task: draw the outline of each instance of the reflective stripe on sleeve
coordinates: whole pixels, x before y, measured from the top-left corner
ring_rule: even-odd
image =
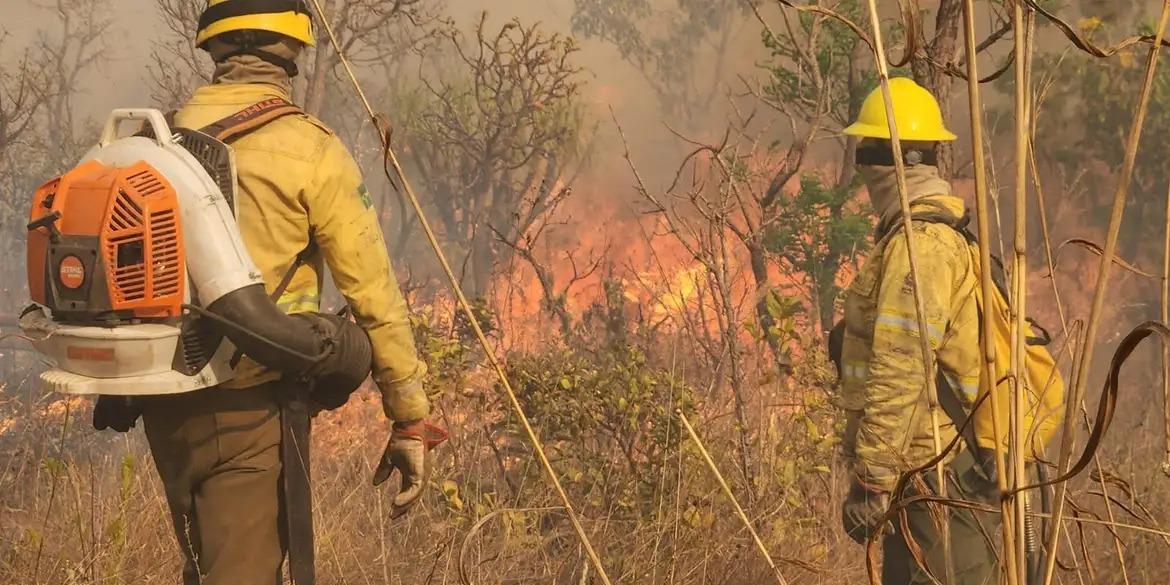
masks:
[[[907,317],[902,315],[885,313],[877,316],[875,322],[875,328],[879,327],[902,333],[909,333],[916,336],[919,332],[917,319],[912,317]],[[942,334],[942,327],[936,324],[928,323],[927,328],[931,343],[936,345],[941,340]]]
[[[949,374],[944,374],[947,381],[950,386],[958,391],[967,399],[972,402],[976,400],[979,389],[978,377],[967,379],[959,379]]]
[[[868,375],[868,364],[864,362],[857,362],[853,363],[845,363],[842,367],[842,373],[844,378],[853,380],[864,381]]]
[[[301,312],[315,312],[319,310],[320,296],[315,294],[301,294],[299,295],[286,295],[281,297],[276,304],[285,314]]]

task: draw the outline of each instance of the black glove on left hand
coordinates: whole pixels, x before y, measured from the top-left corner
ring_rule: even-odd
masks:
[[[100,395],[94,407],[92,424],[95,429],[100,431],[108,428],[118,432],[127,432],[135,426],[137,419],[142,415],[142,408],[139,400],[128,396]]]
[[[888,493],[871,489],[855,480],[842,507],[842,518],[843,528],[850,538],[859,544],[866,543],[871,534],[878,533],[878,537],[889,528],[888,523],[883,525],[879,524],[889,508],[890,498]]]

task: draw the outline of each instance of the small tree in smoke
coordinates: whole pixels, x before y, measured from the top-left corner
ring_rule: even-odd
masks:
[[[851,156],[857,140],[840,136],[840,129],[854,117],[872,79],[860,58],[865,45],[846,26],[822,14],[780,12],[781,24],[772,28],[757,9],[756,15],[765,26],[761,41],[772,57],[763,63],[761,80],[745,80],[745,99],[732,102],[733,118],[720,142],[682,138],[693,147],[666,191],[657,193],[639,179],[638,192],[664,224],[658,234],[678,241],[702,266],[707,293],[700,301],[712,313],[715,332],[708,343],[699,343],[714,371],[723,371],[735,401],[740,465],[749,485],[756,480],[750,455],[754,434],[748,419],[750,397],[741,334],[744,324],[771,348],[776,372],[786,377],[792,369],[790,347],[797,338],[797,320],[804,307],[812,307],[813,322],[828,330],[835,312],[838,273],[856,251],[865,248],[869,219],[853,201],[857,186]],[[828,138],[840,144],[838,173],[828,182],[806,169],[806,158],[815,141]],[[858,12],[858,4],[850,0],[835,5],[847,14]],[[695,338],[701,341],[711,333],[704,322]],[[746,288],[751,294],[744,303],[740,291]]]
[[[34,134],[39,128],[36,124],[39,114],[48,98],[48,81],[34,62],[30,51],[26,51],[19,60],[11,64],[0,64],[0,193],[4,194],[0,199],[0,253],[9,258],[15,257],[20,240],[17,235],[27,217],[27,206],[30,193],[23,192],[30,179],[24,166],[27,159],[23,150],[29,147],[30,139],[26,134]],[[0,302],[7,306],[12,291],[3,286],[0,290]],[[10,283],[17,275],[6,270],[0,276]],[[5,36],[0,36],[0,50],[6,40]]]
[[[8,64],[0,63],[0,160],[8,150],[22,140],[22,136],[33,124],[35,117],[48,98],[48,82],[43,71],[34,62],[30,51],[26,50],[17,62]],[[0,49],[3,49],[7,37],[7,33],[0,33]]]
[[[440,11],[443,5],[442,0],[320,0],[323,15],[316,15],[317,19],[328,18],[338,42],[350,63],[359,69],[370,69],[391,79],[400,74],[412,51],[420,50],[433,35],[436,27],[444,25]],[[346,116],[365,118],[354,105],[346,106],[337,99],[351,94],[343,88],[347,82],[337,69],[341,64],[341,59],[327,35],[325,26],[316,26],[317,46],[309,50],[302,59],[306,71],[301,88],[305,109],[340,128],[341,119]]]
[[[1061,197],[1054,204],[1078,206],[1087,218],[1108,218],[1109,198],[1117,180],[1115,170],[1121,167],[1127,130],[1132,120],[1134,107],[1143,82],[1145,47],[1126,49],[1109,60],[1101,60],[1079,52],[1066,50],[1038,55],[1034,67],[1038,77],[1035,152],[1044,170],[1053,169],[1069,183],[1059,186],[1072,193],[1052,192],[1053,197]],[[1165,154],[1170,147],[1170,71],[1161,66],[1156,72],[1152,97],[1134,171],[1127,218],[1156,218],[1121,233],[1121,242],[1127,254],[1139,262],[1147,258],[1157,258],[1161,254],[1142,246],[1152,238],[1160,239],[1166,226],[1159,220],[1165,216],[1166,186],[1170,179],[1170,161]],[[1081,30],[1090,36],[1104,35],[1109,27],[1100,18],[1090,17],[1080,21]],[[1143,34],[1153,34],[1148,22],[1140,29]],[[1103,225],[1103,220],[1088,223]]]
[[[864,207],[854,205],[856,183],[839,186],[827,184],[813,172],[801,176],[799,187],[793,195],[784,198],[774,210],[777,221],[771,223],[764,236],[764,244],[767,250],[776,255],[786,273],[803,284],[815,318],[823,333],[832,328],[836,312],[836,302],[842,291],[837,282],[840,270],[868,248],[867,238],[872,230],[868,213]]]
[[[164,28],[171,33],[153,41],[151,56],[152,63],[148,67],[153,99],[160,108],[177,108],[187,100],[197,87],[210,82],[212,73],[211,62],[206,54],[195,46],[199,15],[205,7],[203,3],[186,0],[154,0]]]
[[[487,29],[486,12],[477,23],[471,43],[453,26],[440,33],[451,58],[445,74],[422,75],[423,89],[414,93],[399,114],[404,119],[401,142],[448,242],[462,251],[462,273],[472,295],[484,295],[496,265],[519,246],[531,249],[524,236],[571,193],[571,183],[584,163],[588,129],[580,94],[582,71],[571,60],[578,49],[572,39],[512,20],[493,33]]]
[[[772,331],[774,319],[767,303],[774,285],[770,269],[775,267],[801,284],[812,312],[824,332],[830,328],[840,290],[835,279],[847,255],[864,249],[867,231],[858,229],[867,219],[849,208],[857,187],[853,158],[858,139],[839,132],[855,118],[861,103],[875,79],[866,59],[867,45],[840,21],[821,15],[780,10],[780,24],[773,27],[757,12],[764,27],[761,39],[771,56],[761,64],[764,75],[758,86],[748,88],[762,106],[786,123],[791,142],[773,141],[768,150],[782,149],[781,163],[773,167],[765,189],[752,192],[751,207],[738,234],[751,254],[758,299],[757,313],[765,338],[780,352]],[[840,147],[830,156],[837,172],[831,183],[803,169],[806,153],[813,142],[827,137]],[[837,13],[856,21],[862,14],[857,0],[843,0],[832,7]],[[799,176],[799,186],[787,193],[790,183]]]

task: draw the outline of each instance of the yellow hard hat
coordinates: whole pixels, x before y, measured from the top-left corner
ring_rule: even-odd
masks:
[[[900,140],[906,141],[953,141],[958,137],[945,127],[939,104],[932,94],[909,77],[891,78],[889,83],[896,125]],[[858,118],[853,124],[843,130],[846,135],[884,139],[889,139],[890,135],[883,94],[880,86],[870,93],[863,102]]]
[[[315,46],[316,42],[313,32],[310,14],[303,0],[208,0],[208,5],[199,19],[196,45],[202,48],[209,39],[228,32],[244,30],[259,30],[281,34],[302,42],[309,46]]]

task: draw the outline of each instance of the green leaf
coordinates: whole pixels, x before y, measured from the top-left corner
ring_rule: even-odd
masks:
[[[128,454],[123,456],[120,467],[120,493],[124,503],[127,499],[132,487],[135,474],[135,459]]]
[[[449,507],[457,511],[462,511],[464,507],[464,503],[460,495],[458,484],[451,480],[444,480],[441,484],[441,490]]]
[[[42,462],[42,467],[53,476],[58,476],[66,469],[67,465],[62,459],[55,457],[46,457]]]
[[[816,424],[812,419],[807,416],[802,417],[804,423],[806,432],[809,437],[815,440],[820,437],[820,431]]]

